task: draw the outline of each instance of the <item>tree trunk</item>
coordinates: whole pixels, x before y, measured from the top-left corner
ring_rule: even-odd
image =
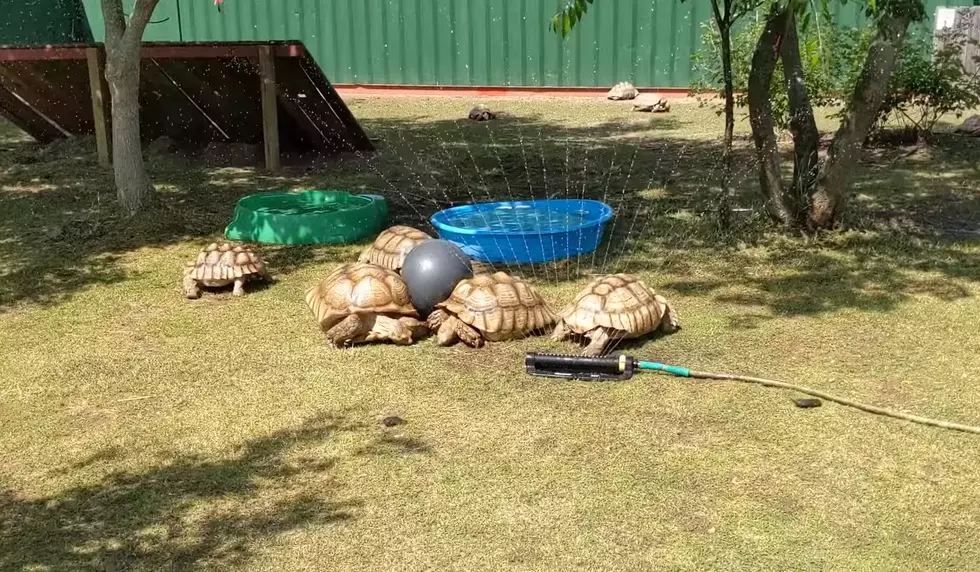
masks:
[[[781,44],[780,54],[788,97],[789,109],[789,125],[794,141],[794,166],[792,196],[795,211],[795,223],[802,226],[805,220],[810,198],[819,169],[818,160],[819,136],[812,108],[809,101],[800,53],[795,16],[791,11],[787,16],[786,31]]]
[[[884,16],[879,24],[877,34],[872,42],[845,116],[836,133],[823,166],[817,179],[806,224],[812,230],[832,228],[842,208],[846,190],[852,179],[860,156],[861,146],[873,125],[887,92],[889,80],[895,64],[896,55],[904,40],[911,17],[906,14]]]
[[[135,58],[120,47],[111,48],[107,45],[106,78],[110,89],[111,100],[113,168],[118,200],[125,211],[129,214],[133,214],[149,204],[153,197],[153,188],[146,171],[142,153],[140,123],[139,86],[139,67],[138,50]]]
[[[732,0],[724,0],[724,9],[719,11],[718,0],[712,0],[712,4],[715,18],[720,34],[724,83],[725,112],[725,126],[722,161],[722,176],[718,208],[719,225],[724,230],[730,229],[731,224],[732,164],[732,153],[734,122],[734,99],[731,45],[731,8]]]
[[[730,30],[726,28],[721,34],[722,42],[723,71],[725,79],[725,123],[721,193],[719,204],[719,219],[722,229],[728,229],[731,223],[732,163],[734,120],[734,96],[730,42]]]
[[[121,0],[102,0],[102,7],[105,23],[106,77],[111,96],[112,138],[112,159],[117,195],[121,206],[131,216],[153,200],[153,188],[146,171],[142,153],[140,126],[139,88],[140,78],[140,48],[143,32],[159,0],[136,0],[128,24],[125,19]]]
[[[780,52],[780,48],[791,8],[774,4],[767,15],[765,25],[753,54],[748,85],[748,102],[751,126],[759,164],[760,183],[768,213],[775,221],[788,226],[795,226],[797,222],[796,214],[798,211],[783,192],[779,165],[780,161],[770,100],[770,85]]]

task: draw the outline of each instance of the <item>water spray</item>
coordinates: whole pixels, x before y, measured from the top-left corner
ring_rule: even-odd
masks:
[[[926,425],[976,434],[980,434],[980,427],[965,425],[903,413],[859,402],[795,384],[761,378],[738,375],[696,371],[683,367],[638,359],[625,355],[597,357],[527,353],[525,361],[527,373],[532,376],[591,381],[630,380],[636,372],[660,372],[680,377],[700,379],[738,381],[794,391],[817,398],[862,410],[871,413]]]

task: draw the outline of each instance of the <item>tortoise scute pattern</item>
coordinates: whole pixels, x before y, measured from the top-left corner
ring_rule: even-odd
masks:
[[[417,312],[411,304],[407,286],[397,273],[382,267],[366,263],[341,265],[319,283],[307,291],[306,300],[321,327],[328,329],[350,314],[363,313],[390,313],[417,316]]]
[[[585,351],[586,355],[600,355],[605,351],[610,341],[627,338],[637,338],[659,329],[665,333],[671,333],[679,327],[677,316],[664,297],[654,292],[641,280],[628,274],[614,274],[596,279],[578,293],[573,302],[560,312],[560,318],[552,337],[557,341],[573,335],[585,336],[591,341]]]
[[[263,278],[267,276],[266,264],[249,248],[240,244],[226,243],[213,243],[201,250],[195,260],[187,263],[184,272],[184,290],[188,298],[200,297],[200,286],[217,287],[235,283],[234,295],[244,295],[243,285],[246,281],[256,278]]]
[[[430,321],[430,329],[455,328],[466,330],[467,326],[476,330],[485,340],[500,341],[520,338],[532,332],[544,329],[554,324],[557,317],[540,295],[522,280],[501,272],[491,274],[482,274],[460,282],[456,287],[448,300],[436,306],[464,324],[460,326],[441,313],[436,313]],[[466,341],[467,337],[460,334],[460,338]]]
[[[572,329],[579,333],[584,333],[596,327],[612,328],[630,333],[642,333],[652,331],[658,326],[664,310],[656,299],[652,291],[641,281],[629,275],[612,275],[597,280],[579,294],[570,306],[562,312]]]
[[[636,98],[640,92],[630,83],[623,81],[625,82],[620,82],[613,86],[607,93],[607,98],[614,100],[627,100]]]
[[[305,299],[325,336],[328,345],[338,347],[348,343],[390,341],[399,344],[410,344],[425,328],[410,300],[408,288],[398,272],[368,263],[342,264],[319,283],[308,290]]]
[[[387,229],[380,234],[373,243],[363,251],[359,257],[358,262],[374,264],[392,270],[399,270],[404,264],[405,258],[412,249],[420,243],[433,237],[422,231],[411,227],[398,225]]]
[[[198,254],[196,261],[188,264],[193,277],[198,280],[225,280],[239,278],[246,275],[263,273],[265,267],[264,263],[250,250],[240,245],[212,243]]]

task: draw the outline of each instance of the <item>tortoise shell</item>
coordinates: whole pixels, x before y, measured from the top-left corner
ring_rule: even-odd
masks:
[[[475,121],[488,121],[496,118],[496,114],[491,111],[484,104],[478,104],[472,108],[468,114],[468,119]]]
[[[185,270],[193,279],[207,283],[229,282],[239,278],[267,275],[265,264],[249,247],[233,243],[212,243],[201,251],[195,260],[187,264]]]
[[[607,99],[618,100],[627,100],[635,98],[639,93],[637,89],[630,83],[625,81],[616,84],[611,88],[607,94]]]
[[[397,271],[404,265],[405,258],[410,251],[421,242],[433,238],[423,231],[407,226],[393,226],[381,232],[372,245],[366,248],[359,257],[358,262],[363,263],[369,263]]]
[[[621,337],[638,337],[656,330],[660,325],[668,309],[659,296],[641,280],[634,276],[626,274],[615,274],[601,277],[593,281],[576,295],[573,301],[560,312],[560,316],[569,329],[578,334],[584,334],[598,327],[604,327],[615,331]]]
[[[367,263],[344,264],[337,268],[316,285],[307,290],[305,300],[322,329],[327,330],[351,314],[379,314],[418,317],[418,313],[411,303],[407,286],[399,274],[392,270]]]
[[[460,282],[453,291],[449,299],[436,305],[481,332],[487,340],[498,341],[523,337],[528,333],[550,327],[557,321],[557,317],[538,293],[519,277],[513,277],[501,271],[491,274],[480,274]]]

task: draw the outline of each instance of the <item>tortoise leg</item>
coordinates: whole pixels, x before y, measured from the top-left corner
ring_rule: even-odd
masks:
[[[397,319],[386,316],[376,316],[365,341],[371,342],[385,340],[389,340],[398,345],[408,345],[412,343],[416,329],[422,326],[420,321],[407,317]]]
[[[450,315],[444,310],[440,309],[436,309],[431,312],[427,318],[427,325],[430,330],[434,331],[438,331],[441,327],[448,319]]]
[[[427,331],[429,329],[427,323],[409,316],[403,316],[398,319],[410,332],[413,340],[417,339],[423,336]]]
[[[369,328],[361,316],[356,314],[351,314],[328,330],[325,335],[327,345],[334,347],[339,347],[364,335]]]
[[[607,343],[610,339],[608,329],[600,327],[593,330],[585,335],[590,339],[590,342],[583,351],[583,355],[590,356],[599,356],[603,355],[604,349]]]
[[[668,334],[676,332],[680,328],[679,319],[676,313],[664,297],[658,294],[659,295],[655,295],[655,299],[663,309],[663,314],[661,318],[660,330],[664,333]]]
[[[455,323],[458,321],[455,317],[447,317],[435,330],[437,334],[436,337],[437,344],[441,346],[449,346],[458,340]]]
[[[241,296],[245,295],[244,285],[245,283],[245,278],[243,277],[241,278],[237,278],[234,282],[234,286],[232,294],[235,296]]]
[[[183,290],[187,299],[198,299],[201,295],[201,291],[196,280],[188,272],[183,279]]]
[[[454,328],[455,333],[464,344],[474,348],[479,348],[484,345],[485,339],[477,330],[466,324],[457,318],[453,317],[446,323],[452,323]]]
[[[569,330],[565,326],[565,320],[559,319],[552,334],[551,339],[552,341],[559,342],[565,340],[569,335]]]

